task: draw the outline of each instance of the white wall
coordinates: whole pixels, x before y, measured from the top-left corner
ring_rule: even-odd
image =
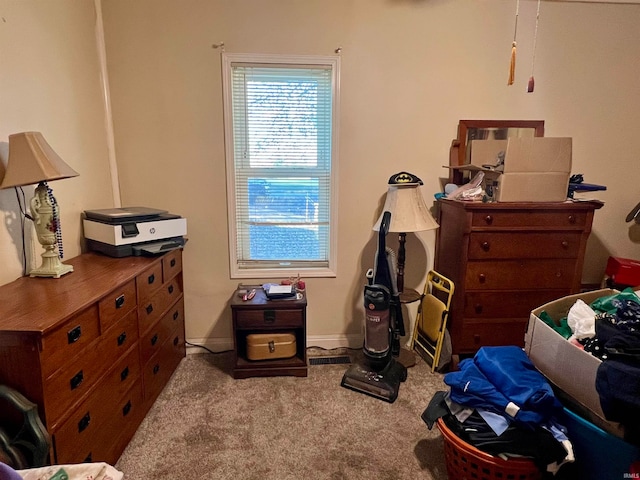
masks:
[[[600,282],[608,255],[640,258],[640,232],[623,221],[628,212],[640,199],[635,135],[640,126],[637,80],[640,76],[640,6],[546,1],[542,5],[535,61],[535,93],[525,93],[531,67],[536,1],[520,2],[516,84],[506,86],[516,2],[501,0],[102,0],[116,149],[123,205],[142,205],[167,209],[188,218],[189,241],[185,250],[185,291],[188,340],[227,347],[232,333],[228,298],[238,282],[229,277],[226,213],[220,50],[211,45],[223,41],[227,52],[329,54],[342,47],[339,189],[339,269],[337,279],[309,279],[308,333],[312,343],[330,343],[361,332],[364,273],[372,264],[376,241],[371,228],[383,202],[388,176],[404,169],[424,179],[423,192],[429,201],[439,188],[459,119],[543,119],[547,135],[574,137],[573,173],[584,173],[587,182],[605,184],[609,189],[599,195],[606,205],[596,213],[583,276],[585,282]],[[95,50],[93,1],[0,0],[0,45],[2,53],[0,142],[20,129],[40,129],[56,149],[82,176],[52,184],[62,206],[66,253],[78,253],[80,239],[79,214],[83,209],[112,207],[97,57]],[[407,286],[421,289],[424,271],[433,263],[434,235],[430,232],[408,236]],[[0,229],[0,263],[9,267],[0,274],[6,282],[21,274],[10,226]],[[0,208],[8,219],[17,215],[12,192],[0,192]]]
[[[95,13],[93,1],[57,0],[53,2],[45,0],[30,0],[26,1],[0,0],[0,166],[0,178],[4,175],[10,134],[25,131],[40,131],[48,142],[64,161],[81,175],[77,177],[49,183],[60,205],[65,259],[79,255],[81,248],[81,211],[104,205],[111,206],[113,200],[111,191],[101,90],[101,81],[94,29]],[[19,208],[14,189],[0,190],[0,285],[22,276],[22,237]],[[32,224],[27,220],[26,225],[28,264],[39,263],[43,249],[31,234]],[[24,187],[27,203],[33,195],[34,186]]]

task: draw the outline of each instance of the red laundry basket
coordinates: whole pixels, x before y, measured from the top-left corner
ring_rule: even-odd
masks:
[[[505,460],[486,453],[463,441],[448,428],[442,419],[438,419],[437,425],[444,438],[444,447],[447,472],[450,480],[540,480],[542,476],[540,471],[532,461],[527,459],[511,459]]]

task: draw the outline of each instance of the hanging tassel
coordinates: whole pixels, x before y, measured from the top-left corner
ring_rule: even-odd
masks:
[[[508,85],[512,85],[514,83],[515,75],[516,53],[517,48],[516,47],[516,43],[515,40],[512,44],[509,72]]]
[[[533,51],[531,71],[531,75],[528,82],[527,89],[527,93],[532,93],[534,90],[534,77],[535,57],[537,41],[540,11],[541,0],[538,0],[537,7],[536,19],[534,35]]]
[[[509,72],[508,85],[509,86],[513,84],[515,79],[516,51],[517,49],[517,41],[516,43],[517,35],[517,29],[519,10],[519,6],[520,0],[517,0],[516,5],[515,22],[514,29],[514,33],[511,52]]]

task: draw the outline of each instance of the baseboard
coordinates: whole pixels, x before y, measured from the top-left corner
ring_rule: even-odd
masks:
[[[325,349],[346,348],[361,348],[363,341],[363,335],[351,334],[353,335],[320,335],[307,337],[307,347],[317,347]],[[195,354],[202,353],[207,350],[217,353],[234,350],[233,338],[191,338],[187,340],[186,350],[187,348],[187,354]]]

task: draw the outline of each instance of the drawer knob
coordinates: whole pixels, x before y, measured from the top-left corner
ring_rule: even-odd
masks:
[[[478,276],[479,282],[481,283],[485,283],[486,281],[486,275],[482,273],[481,272]]]
[[[83,375],[83,371],[81,370],[74,376],[70,379],[70,386],[71,390],[78,388],[83,381],[84,377]]]
[[[87,412],[78,423],[78,432],[80,433],[84,431],[89,425],[91,420],[90,414],[91,413]]]
[[[156,364],[153,368],[153,373],[154,375],[158,373],[160,369],[160,368],[159,364]]]
[[[558,278],[562,277],[562,272],[558,272],[560,271],[556,272],[556,277]]]
[[[564,249],[567,249],[569,246],[569,242],[567,241],[563,241],[562,240],[561,245]]]
[[[170,267],[175,267],[176,263],[176,260],[174,259],[173,258],[170,262]]]
[[[178,319],[179,315],[179,312],[177,311],[175,311],[173,315],[173,319],[174,321]]]
[[[486,252],[488,252],[490,250],[490,246],[489,242],[484,241],[481,245],[482,250]]]
[[[148,284],[150,285],[154,283],[155,279],[155,276],[156,275],[152,274],[148,276]]]
[[[127,336],[125,331],[118,336],[117,342],[118,346],[122,346],[125,343]]]
[[[478,344],[479,343],[480,343],[481,338],[480,334],[475,334],[473,335],[474,343]]]
[[[115,299],[115,308],[117,309],[122,308],[122,307],[125,303],[125,295],[123,294],[121,295]]]
[[[81,326],[77,326],[71,330],[67,333],[68,340],[68,344],[71,344],[76,342],[80,337],[82,333],[81,328]]]
[[[84,463],[92,463],[93,459],[92,461],[92,452],[90,452],[87,456],[84,461]]]
[[[124,406],[122,410],[123,416],[127,416],[129,413],[131,409],[132,405],[131,406],[131,401],[128,401],[126,405]]]
[[[576,217],[573,215],[569,215],[568,220],[570,225],[571,224],[575,224],[576,222]]]
[[[174,286],[172,285],[171,284],[168,288],[169,295],[170,293],[171,295],[174,291]]]
[[[153,311],[153,306],[154,305],[150,304],[145,308],[146,312],[148,315],[152,313]]]
[[[158,334],[155,334],[151,339],[151,345],[153,346],[157,343],[158,339]]]
[[[492,215],[486,215],[484,221],[485,219],[486,224],[491,225],[493,223],[493,219]]]
[[[179,341],[179,337],[175,337],[173,341],[173,345],[176,346],[178,346]]]
[[[478,314],[482,313],[483,309],[483,306],[480,304],[476,304],[474,308],[476,313]]]
[[[276,314],[275,310],[265,310],[263,316],[264,314],[264,322],[270,324],[274,323],[276,319]]]
[[[126,379],[129,375],[129,370],[128,366],[126,367],[125,367],[123,371],[122,371],[120,375],[121,381],[127,380]]]

